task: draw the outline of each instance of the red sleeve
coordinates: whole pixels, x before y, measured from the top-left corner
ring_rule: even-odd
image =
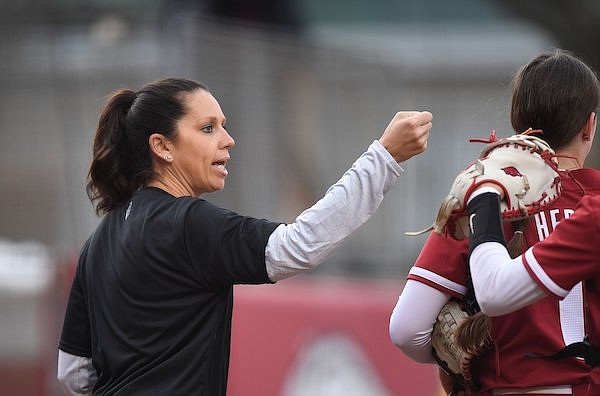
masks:
[[[408,275],[408,279],[419,281],[445,293],[458,297],[463,297],[467,290],[468,240],[456,240],[448,236],[437,234],[433,231],[428,237],[414,265],[411,269]]]
[[[524,257],[524,264],[531,275],[543,288],[560,297],[564,297],[572,287],[580,281],[600,277],[600,223],[598,213],[600,209],[600,196],[587,196],[582,199],[571,217],[560,222],[555,231],[543,241],[535,245]]]

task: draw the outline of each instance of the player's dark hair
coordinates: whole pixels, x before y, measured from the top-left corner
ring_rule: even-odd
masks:
[[[174,137],[176,133],[176,122],[182,118],[186,112],[183,100],[185,94],[201,89],[208,91],[206,87],[200,83],[191,80],[168,78],[148,84],[137,92],[127,89],[118,90],[109,97],[101,113],[93,144],[93,157],[89,171],[86,189],[88,196],[92,202],[96,202],[96,213],[105,214],[130,198],[135,191],[147,183],[153,175],[152,159],[148,142],[149,136],[154,133],[160,133],[167,137]]]
[[[513,80],[513,89],[511,115],[511,122],[515,132],[522,132],[529,128],[544,130],[542,137],[555,150],[560,149],[568,144],[581,130],[587,121],[590,114],[597,111],[600,101],[600,85],[594,71],[582,61],[567,51],[557,49],[552,52],[539,55],[521,68]]]

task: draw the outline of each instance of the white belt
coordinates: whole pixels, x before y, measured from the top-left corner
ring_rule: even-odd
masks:
[[[572,395],[572,387],[569,385],[561,385],[557,386],[544,386],[540,387],[518,388],[507,388],[497,389],[491,390],[491,394],[495,396],[498,395],[531,394],[538,394],[561,395]]]

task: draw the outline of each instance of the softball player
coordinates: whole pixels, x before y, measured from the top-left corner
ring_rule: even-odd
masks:
[[[234,284],[257,284],[272,283],[315,267],[327,257],[370,217],[403,170],[398,164],[425,150],[432,118],[429,112],[399,112],[392,120],[379,140],[375,141],[319,202],[305,211],[290,225],[244,216],[213,205],[198,196],[224,188],[230,151],[235,142],[225,128],[226,118],[214,96],[202,84],[182,79],[166,79],[149,84],[137,92],[125,89],[115,93],[108,101],[101,115],[94,142],[93,158],[89,173],[88,194],[104,218],[82,248],[70,295],[59,345],[58,377],[67,395],[226,395]]]
[[[542,364],[546,361],[564,361],[576,358],[590,368],[587,375],[573,383],[572,392],[562,394],[587,395],[600,395],[600,300],[597,295],[600,277],[600,195],[588,196],[583,198],[572,216],[561,224],[552,235],[530,248],[522,255],[512,260],[504,248],[500,220],[486,224],[480,219],[499,210],[500,204],[498,193],[488,192],[484,186],[472,197],[468,207],[470,215],[474,215],[472,228],[470,266],[475,291],[482,311],[491,316],[501,316],[519,310],[545,297],[560,300],[565,299],[574,287],[584,281],[584,305],[581,312],[585,320],[586,340],[573,343],[559,351],[551,351],[549,355],[539,354],[529,360]],[[548,378],[563,374],[557,370],[549,370],[544,375]]]
[[[553,53],[540,55],[521,68],[514,80],[511,119],[515,131],[524,131],[530,126],[544,130],[542,137],[560,154],[559,161],[563,193],[551,209],[535,215],[523,230],[527,247],[546,238],[562,220],[570,216],[579,200],[586,194],[600,194],[600,172],[587,168],[580,168],[589,152],[596,128],[596,111],[600,102],[598,80],[592,71],[580,60],[561,50]],[[579,285],[561,302],[548,298],[511,314],[493,318],[492,325],[493,346],[472,363],[471,367],[481,386],[480,395],[519,394],[525,392],[573,394],[572,384],[582,383],[589,373],[589,367],[579,359],[573,358],[552,361],[526,358],[527,353],[551,354],[584,337],[586,324],[583,317],[584,289]],[[467,262],[469,251],[468,240],[458,241],[448,236],[431,233],[408,276],[407,282],[390,319],[390,335],[394,343],[408,356],[416,361],[433,363],[430,340],[432,326],[440,309],[452,297],[463,299],[469,290]]]

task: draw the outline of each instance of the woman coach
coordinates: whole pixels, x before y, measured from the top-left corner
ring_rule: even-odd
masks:
[[[113,93],[102,111],[95,137],[87,188],[89,197],[104,218],[82,248],[67,307],[59,348],[58,378],[66,394],[125,395],[226,395],[234,284],[257,284],[272,283],[317,266],[374,213],[386,193],[403,171],[398,164],[425,150],[433,116],[427,112],[398,112],[383,133],[326,194],[322,199],[289,224],[247,217],[213,205],[200,197],[204,193],[223,190],[234,140],[225,128],[226,119],[217,101],[206,87],[196,82],[182,79],[165,79],[147,85],[137,92],[126,89]]]

